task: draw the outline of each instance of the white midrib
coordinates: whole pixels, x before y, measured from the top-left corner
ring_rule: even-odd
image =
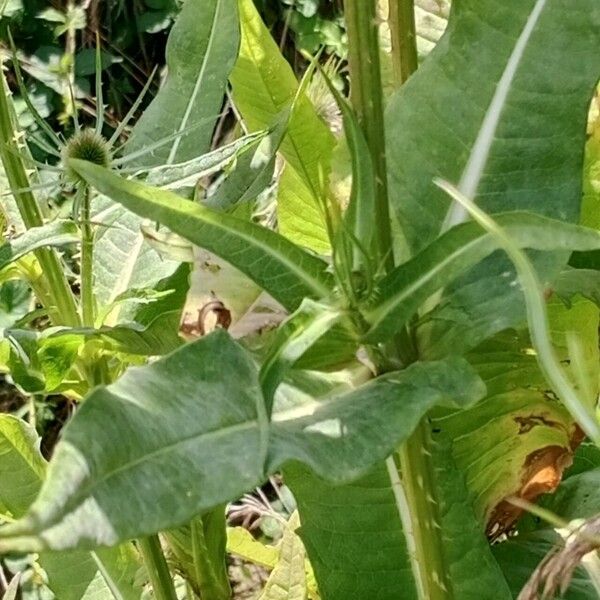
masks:
[[[233,230],[224,225],[217,219],[205,214],[201,206],[197,205],[193,207],[195,215],[200,221],[224,232],[229,235],[234,235],[248,243],[250,247],[260,248],[265,254],[273,257],[309,287],[323,297],[328,295],[330,291],[328,287],[320,281],[310,276],[282,253],[274,252],[273,248],[259,239],[254,237],[250,234],[240,230]],[[178,213],[187,218],[192,216],[189,206],[183,210],[174,205],[166,206],[161,203],[156,203],[151,200],[149,201],[161,207]],[[228,260],[222,256],[223,260]],[[176,197],[178,201],[181,199]],[[210,250],[215,254],[214,250]]]
[[[423,580],[422,566],[418,559],[418,555],[412,515],[404,487],[399,474],[399,469],[393,454],[386,459],[386,466],[398,513],[402,524],[402,528],[407,547],[407,551],[419,600],[426,600],[426,595]]]
[[[115,301],[117,297],[128,289],[134,273],[136,265],[144,243],[144,237],[140,230],[136,235],[136,240],[134,245],[128,254],[128,258],[120,272],[120,276],[117,283],[113,289],[108,302],[109,304]],[[120,311],[120,306],[115,306],[106,319],[104,325],[111,326],[116,324]]]
[[[215,9],[209,38],[204,59],[191,96],[178,131],[180,134],[186,127],[192,110],[201,88],[208,63],[211,57],[211,53],[215,37],[216,24],[221,10],[222,0],[218,0]],[[172,164],[175,160],[178,149],[183,136],[178,136],[175,141],[172,147],[167,160],[168,165]]]
[[[101,575],[115,600],[126,600],[124,596],[121,592],[117,583],[112,576],[96,552],[93,551],[89,554],[96,565]]]
[[[529,16],[510,56],[483,121],[468,161],[457,189],[469,199],[475,198],[476,192],[489,156],[497,128],[513,82],[526,49],[527,45],[545,7],[547,0],[538,0]],[[442,233],[467,219],[469,214],[464,207],[457,203],[453,203],[442,228]]]

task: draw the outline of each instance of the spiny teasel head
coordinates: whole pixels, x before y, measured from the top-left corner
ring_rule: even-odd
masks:
[[[109,167],[111,160],[111,155],[109,143],[102,136],[92,129],[83,129],[69,139],[63,150],[63,161],[65,165],[68,178],[76,182],[83,182],[82,178],[69,166],[69,159],[77,159],[84,160],[103,167]]]

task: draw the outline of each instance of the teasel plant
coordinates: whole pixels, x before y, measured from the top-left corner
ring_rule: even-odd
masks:
[[[123,119],[109,136],[105,136],[104,106],[102,84],[101,44],[97,34],[96,57],[96,119],[93,125],[82,125],[76,109],[73,113],[72,134],[68,136],[55,132],[37,110],[28,93],[12,38],[12,64],[19,91],[42,135],[10,134],[15,126],[15,115],[11,114],[11,104],[2,102],[3,138],[8,140],[3,149],[3,161],[13,167],[5,169],[12,187],[3,196],[14,196],[26,228],[40,226],[48,209],[35,199],[36,192],[47,193],[57,189],[72,200],[72,218],[80,227],[80,305],[75,309],[76,302],[63,279],[54,273],[55,268],[42,268],[52,280],[52,303],[48,308],[54,324],[94,327],[96,314],[93,291],[93,252],[95,231],[105,225],[93,221],[92,212],[93,192],[87,183],[68,165],[71,159],[85,160],[102,167],[108,168],[128,177],[146,176],[163,167],[144,167],[139,160],[167,144],[177,140],[214,118],[204,119],[134,152],[124,153],[129,140],[123,138],[132,120],[139,110],[156,75],[156,67],[147,80],[140,94]],[[26,141],[30,142],[55,161],[43,163],[33,159]],[[3,75],[5,98],[12,94]],[[70,84],[71,103],[76,106],[74,91]]]

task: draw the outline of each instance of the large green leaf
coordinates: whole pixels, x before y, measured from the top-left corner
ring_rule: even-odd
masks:
[[[285,472],[286,480],[292,485],[302,520],[300,532],[315,572],[323,600],[355,598],[378,598],[385,600],[396,598],[411,600],[417,597],[402,525],[385,465],[381,463],[366,476],[348,485],[335,486],[313,475],[307,467],[299,466],[288,467]]]
[[[176,132],[183,132],[182,136],[138,159],[138,164],[150,166],[182,162],[200,156],[209,150],[213,131],[223,100],[228,75],[236,59],[239,42],[239,29],[236,0],[189,0],[184,6],[170,34],[166,51],[168,74],[164,86],[134,128],[131,139],[127,146],[127,153],[131,154]],[[206,123],[199,127],[189,128],[202,121]]]
[[[297,499],[302,521],[301,535],[307,548],[324,600],[344,600],[348,598],[377,598],[384,600],[419,598],[415,585],[398,505],[386,467],[382,462],[367,476],[349,485],[334,486],[316,477],[304,467],[286,468],[286,479],[291,486]],[[461,473],[456,467],[445,442],[438,440],[432,446],[436,461],[435,480],[439,496],[428,500],[439,504],[439,521],[435,526],[441,531],[444,542],[441,550],[450,575],[447,593],[452,597],[463,600],[505,600],[511,597],[501,572],[492,555],[486,539],[473,512]]]
[[[484,392],[482,384],[463,359],[414,364],[404,371],[384,376],[357,390],[318,401],[305,397],[295,406],[274,410],[273,421],[269,423],[254,361],[224,332],[219,330],[146,367],[130,369],[116,384],[98,388],[88,397],[66,428],[52,460],[46,484],[26,517],[2,529],[1,551],[79,548],[108,545],[185,523],[201,512],[235,498],[259,484],[265,476],[291,460],[308,464],[317,475],[339,483],[359,477],[375,464],[382,461],[411,432],[426,412],[437,404],[469,406],[479,399]]]
[[[62,600],[112,600],[115,592],[125,600],[139,600],[142,590],[133,583],[139,567],[130,547],[122,546],[118,548],[101,550],[97,553],[43,553],[39,560],[47,574],[49,587]],[[0,415],[0,500],[0,509],[14,517],[21,517],[38,493],[46,473],[46,463],[39,452],[39,439],[35,431],[21,420],[9,415]]]
[[[420,249],[437,237],[448,212],[448,199],[432,182],[439,175],[456,182],[460,177],[500,78],[536,0],[511,0],[499,6],[491,0],[468,0],[454,4],[448,31],[420,69],[398,93],[388,111],[390,182],[394,209],[412,248]],[[477,203],[490,214],[512,210],[528,210],[563,220],[575,220],[580,211],[582,152],[589,101],[598,77],[596,50],[600,35],[600,7],[592,0],[584,0],[575,6],[566,0],[548,1],[528,43],[505,104],[484,177],[477,192]],[[435,94],[429,93],[435,81]]]
[[[279,149],[288,163],[281,180],[278,202],[278,219],[281,232],[295,241],[319,251],[324,251],[329,247],[320,206],[320,196],[323,192],[323,176],[327,176],[335,139],[304,94],[296,102],[287,133]],[[242,40],[238,60],[231,74],[234,101],[248,127],[254,131],[271,127],[281,112],[292,104],[298,90],[298,83],[291,67],[285,60],[251,0],[239,0]]]
[[[365,315],[371,326],[366,339],[376,340],[388,338],[413,316],[422,304],[433,294],[451,283],[467,270],[499,247],[498,240],[471,221],[453,228],[410,260],[395,269],[379,283],[373,307],[366,310]],[[516,212],[496,216],[495,220],[507,231],[516,245],[537,250],[591,250],[600,248],[600,232],[533,214]],[[428,356],[436,354],[440,341],[427,331],[428,337],[422,342],[422,351]],[[514,277],[510,279],[511,272],[506,270],[505,280],[514,281]],[[436,317],[429,315],[432,320]]]
[[[599,74],[595,55],[600,35],[600,7],[592,0],[574,4],[565,0],[545,2],[512,0],[499,6],[492,0],[469,0],[454,4],[448,30],[418,72],[401,88],[388,110],[388,157],[392,205],[409,247],[417,252],[439,235],[448,213],[447,200],[432,182],[437,175],[456,182],[461,177],[490,106],[499,118],[483,173],[476,189],[475,200],[489,214],[523,209],[562,220],[576,221],[580,210],[582,155],[590,96]],[[504,257],[497,255],[472,271],[449,291],[442,307],[432,313],[432,340],[454,328],[454,351],[463,351],[500,330],[525,321],[520,292],[510,287],[511,277],[502,278],[503,272],[512,271]],[[567,258],[558,254],[551,262],[547,256],[544,271],[550,278]],[[498,81],[510,73],[503,87],[508,93],[499,106],[492,106],[492,98],[500,99]],[[541,12],[529,36],[521,37],[535,8]],[[466,316],[460,323],[453,323],[453,315]],[[485,153],[474,153],[485,161]],[[435,82],[435,94],[429,93]],[[502,302],[493,302],[502,294]]]
[[[105,196],[99,196],[93,200],[93,222],[99,224],[95,235],[94,258],[93,270],[94,274],[94,291],[98,308],[102,310],[113,303],[118,297],[131,288],[143,289],[152,287],[161,280],[168,277],[176,270],[178,263],[162,257],[145,239],[141,228],[146,222]],[[124,306],[117,306],[110,314],[106,324],[113,325],[129,320],[130,315],[122,315]]]
[[[246,274],[287,308],[295,309],[304,297],[321,297],[329,294],[331,284],[326,263],[299,248],[275,232],[235,217],[214,211],[194,202],[185,200],[170,192],[150,187],[141,183],[123,179],[104,168],[82,161],[72,161],[73,168],[98,190],[110,196],[134,213],[159,222],[193,243],[218,255]]]

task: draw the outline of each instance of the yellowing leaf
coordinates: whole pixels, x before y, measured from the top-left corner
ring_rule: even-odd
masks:
[[[279,222],[281,231],[291,239],[320,252],[325,251],[328,246],[323,219],[319,205],[324,176],[328,175],[335,141],[332,133],[320,118],[306,96],[298,99],[291,118],[287,133],[281,145],[280,151],[288,164],[280,185],[279,199]],[[233,89],[234,101],[248,127],[254,132],[272,126],[279,114],[294,101],[298,88],[298,83],[291,67],[285,60],[251,0],[239,0],[239,6],[242,35],[240,55],[230,77]]]
[[[268,580],[259,600],[305,600],[307,591],[305,565],[305,551],[303,543],[295,531],[299,524],[298,514],[294,513],[284,531],[280,553],[279,560]]]
[[[241,526],[227,529],[227,551],[255,564],[260,565],[269,569],[274,569],[278,562],[279,550],[274,546],[268,546],[255,539],[249,531]]]

